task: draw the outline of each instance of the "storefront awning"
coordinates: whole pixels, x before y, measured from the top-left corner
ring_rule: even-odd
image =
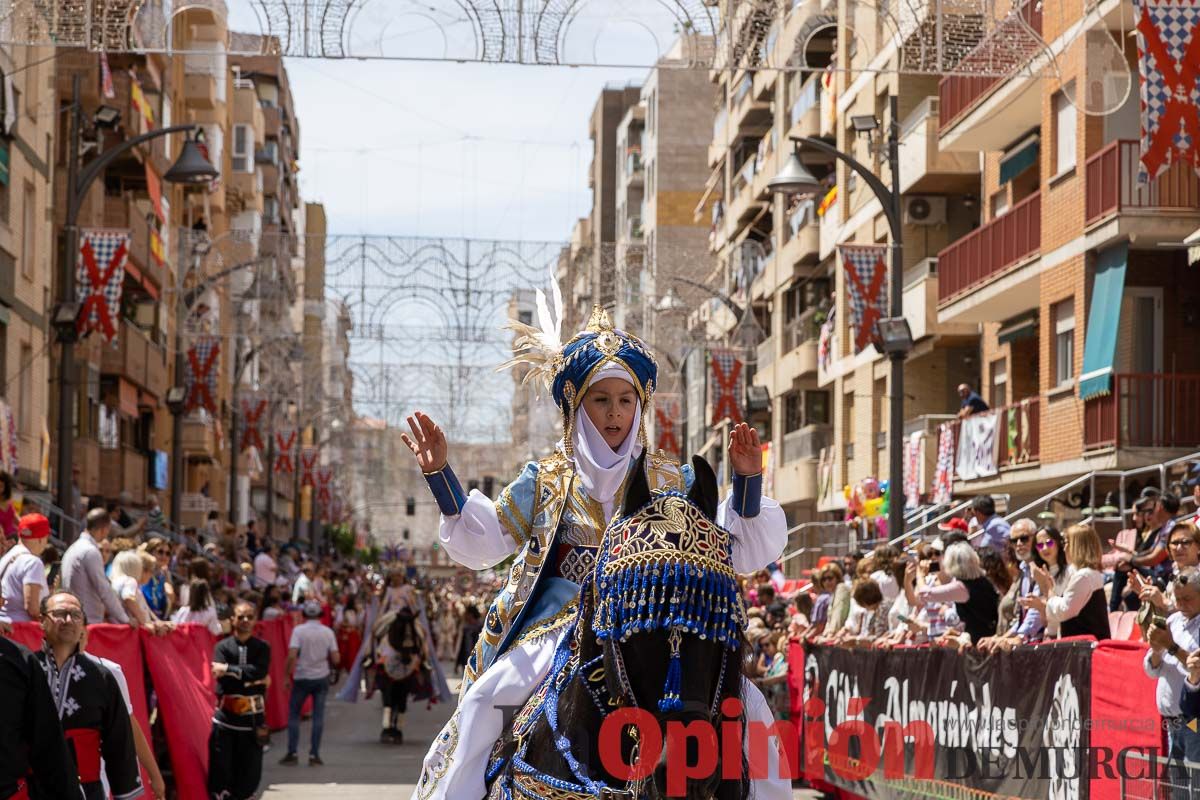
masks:
[[[1035,133],[1011,148],[1001,159],[999,166],[999,182],[1002,186],[1038,162],[1040,149],[1040,140],[1039,135]]]
[[[997,332],[997,343],[1001,345],[1038,336],[1038,312],[1035,310],[1006,321]]]
[[[1084,400],[1109,393],[1110,389],[1120,317],[1129,244],[1124,242],[1101,251],[1098,255],[1088,312],[1082,371],[1079,387],[1079,397]]]

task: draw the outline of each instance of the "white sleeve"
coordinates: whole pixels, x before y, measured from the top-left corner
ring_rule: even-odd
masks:
[[[498,563],[517,549],[517,543],[508,533],[502,530],[493,501],[477,490],[471,490],[461,514],[454,516],[442,516],[438,539],[449,556],[459,563],[471,569],[485,569]]]
[[[1079,571],[1072,576],[1061,596],[1053,596],[1046,600],[1047,617],[1050,622],[1060,622],[1074,618],[1082,611],[1096,590],[1103,587],[1103,577],[1098,571],[1089,569]]]
[[[120,690],[129,715],[133,715],[133,707],[131,701],[127,680],[124,674],[123,669],[118,663],[107,659],[98,659],[110,672],[114,677],[118,685]]]
[[[769,497],[762,496],[758,515],[751,518],[743,518],[732,509],[728,497],[718,508],[717,521],[732,534],[732,564],[734,571],[741,574],[754,572],[778,559],[786,545],[788,536],[786,516],[778,503]]]
[[[751,800],[792,800],[793,795],[790,776],[786,774],[790,769],[781,764],[781,747],[791,745],[774,737],[768,739],[769,745],[764,748],[761,741],[765,732],[770,732],[775,724],[775,718],[764,696],[756,685],[743,677],[742,684],[746,722],[745,739],[745,753],[749,763],[750,793]],[[755,758],[760,759],[764,749],[767,755],[767,765],[755,764]],[[794,727],[788,722],[780,728]]]
[[[211,606],[205,610],[205,617],[207,620],[207,629],[215,636],[220,636],[222,633],[222,627],[216,611],[215,607]]]

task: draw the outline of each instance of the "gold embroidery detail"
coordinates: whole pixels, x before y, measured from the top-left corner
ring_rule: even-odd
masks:
[[[568,603],[557,613],[533,626],[519,636],[513,646],[519,646],[556,632],[560,630],[568,624],[578,612],[579,602],[577,598]]]

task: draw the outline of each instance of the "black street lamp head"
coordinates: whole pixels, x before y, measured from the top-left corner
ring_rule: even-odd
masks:
[[[802,163],[797,152],[793,151],[779,173],[767,183],[768,187],[772,192],[790,195],[801,194],[815,194],[820,190],[821,184]]]
[[[194,185],[200,185],[209,183],[219,175],[219,171],[206,159],[196,142],[189,138],[185,142],[179,157],[163,176],[165,180],[171,183]]]
[[[114,129],[119,126],[121,119],[121,114],[119,110],[111,106],[105,105],[101,105],[97,109],[93,116],[93,121],[97,126],[110,129]]]

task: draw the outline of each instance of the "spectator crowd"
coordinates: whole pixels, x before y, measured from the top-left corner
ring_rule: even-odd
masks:
[[[119,665],[87,653],[88,624],[108,623],[142,630],[154,637],[168,636],[181,626],[201,626],[216,637],[212,668],[218,702],[209,726],[209,792],[234,800],[256,796],[269,734],[264,715],[271,648],[255,635],[257,623],[288,617],[295,621],[287,643],[284,690],[288,708],[287,745],[281,764],[299,764],[301,708],[312,699],[308,765],[322,766],[320,750],[325,702],[330,690],[351,673],[372,692],[388,681],[382,665],[390,653],[385,632],[371,628],[371,613],[404,610],[416,624],[415,668],[423,657],[465,661],[481,626],[480,607],[488,602],[496,586],[468,577],[435,581],[421,578],[410,562],[365,565],[354,558],[310,551],[307,543],[278,543],[249,525],[229,526],[211,514],[203,527],[172,533],[154,499],[139,514],[126,498],[88,510],[77,538],[68,546],[56,546],[51,521],[27,504],[23,515],[14,509],[11,478],[0,472],[0,633],[9,634],[21,623],[39,624],[43,648],[30,654],[0,635],[0,685],[11,698],[28,697],[29,715],[8,716],[0,725],[0,741],[39,741],[44,752],[0,764],[0,799],[76,796],[75,783],[61,776],[76,777],[85,798],[168,797],[172,778],[165,739],[157,721],[148,737],[134,720],[128,685]],[[147,672],[148,717],[155,721],[158,698]],[[72,703],[55,703],[65,677],[75,675],[68,693]],[[143,787],[138,766],[150,780]]]

